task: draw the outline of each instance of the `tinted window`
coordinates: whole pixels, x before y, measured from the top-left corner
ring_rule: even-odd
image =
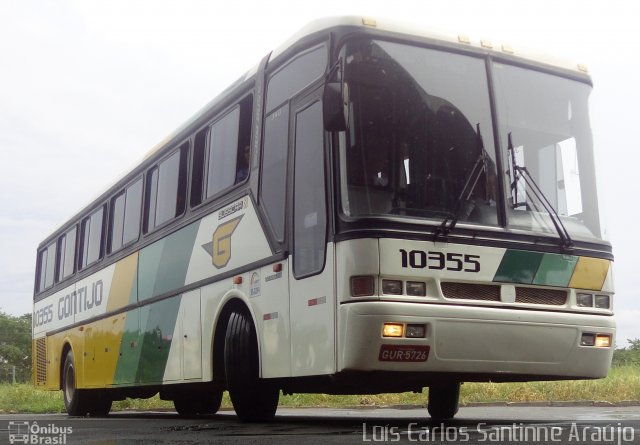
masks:
[[[122,247],[138,238],[141,210],[142,188],[142,179],[140,179],[112,199],[111,203],[110,222],[110,244],[108,249],[109,253],[116,251]]]
[[[39,267],[40,271],[38,285],[38,291],[44,290],[52,286],[54,282],[55,270],[56,247],[56,243],[52,243],[40,252],[39,257]]]
[[[324,265],[325,250],[326,216],[324,176],[322,107],[320,101],[298,114],[296,120],[295,151],[294,223],[294,276],[302,276],[320,272]]]
[[[140,231],[140,225],[142,201],[142,179],[140,179],[129,187],[126,192],[124,226],[122,236],[122,244],[127,244],[137,239]]]
[[[225,189],[242,182],[249,176],[250,164],[251,123],[252,115],[252,96],[249,95],[230,111],[211,125],[201,130],[196,134],[194,142],[194,152],[191,185],[191,206],[197,206],[205,200],[215,196]]]
[[[75,271],[75,253],[77,229],[74,227],[59,238],[58,250],[59,252],[58,281],[62,280],[73,274]]]
[[[206,156],[209,127],[207,127],[196,134],[194,142],[194,150],[192,171],[191,186],[190,203],[193,208],[203,202],[205,178]]]
[[[269,82],[268,87],[267,102],[266,111],[269,112],[309,85],[324,74],[327,62],[327,50],[325,46],[320,46],[300,55],[273,75]]]
[[[110,223],[110,244],[108,248],[108,253],[118,250],[122,245],[122,235],[124,220],[125,198],[125,193],[124,191],[111,200]]]
[[[38,262],[39,274],[37,286],[37,291],[39,292],[45,289],[45,284],[44,286],[45,281],[46,271],[47,257],[48,257],[46,248],[39,253]]]
[[[147,221],[146,228],[148,232],[156,227],[182,214],[185,208],[186,196],[186,163],[188,148],[188,144],[184,144],[180,149],[161,162],[149,172],[148,176],[147,213]]]
[[[80,263],[80,269],[92,264],[101,258],[102,254],[102,232],[104,220],[104,207],[103,206],[82,221],[82,243]]]
[[[262,203],[271,223],[276,238],[281,242],[284,238],[284,231],[287,165],[288,127],[289,108],[287,104],[274,112],[266,118],[264,128],[264,143],[262,165],[262,176],[261,193]]]
[[[236,108],[212,126],[209,135],[209,153],[208,164],[207,187],[206,197],[210,197],[235,183],[238,142],[238,133],[240,109]]]

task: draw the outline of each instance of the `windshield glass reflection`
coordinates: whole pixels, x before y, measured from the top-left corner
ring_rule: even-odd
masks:
[[[588,112],[588,100],[591,88],[586,84],[552,75],[508,65],[496,63],[494,69],[499,128],[504,141],[503,158],[508,161],[505,177],[508,219],[509,227],[553,234],[557,231],[549,214],[535,197],[534,191],[515,170],[526,169],[537,184],[573,238],[588,238],[602,237],[598,209],[591,135]],[[510,135],[511,147],[507,144]]]
[[[489,225],[497,225],[495,158],[485,66],[482,59],[383,41],[363,40],[350,43],[347,47],[345,79],[349,86],[351,103],[349,131],[341,153],[342,163],[343,209],[348,216],[395,215],[441,220],[455,217],[460,221]],[[480,156],[485,167],[462,203],[458,201]]]

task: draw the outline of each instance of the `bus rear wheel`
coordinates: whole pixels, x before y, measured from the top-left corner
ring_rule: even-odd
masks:
[[[107,416],[111,410],[112,404],[112,399],[108,395],[106,391],[100,390],[93,390],[88,398],[87,407],[87,411],[91,417],[100,417]]]
[[[214,414],[219,410],[221,404],[223,393],[221,390],[213,390],[195,393],[189,392],[176,396],[173,401],[175,409],[181,417],[192,417],[197,415]]]
[[[75,368],[73,352],[69,350],[65,358],[62,375],[62,388],[65,408],[69,416],[84,416],[88,411],[90,401],[88,392],[77,388],[76,383]]]
[[[88,414],[92,416],[106,416],[111,411],[112,401],[106,391],[100,390],[77,389],[76,384],[75,366],[73,353],[70,349],[65,358],[62,375],[62,386],[65,408],[69,416],[84,416]]]
[[[233,311],[230,316],[226,332],[224,353],[225,371],[228,391],[236,413],[242,421],[265,421],[273,418],[277,408],[279,397],[279,388],[268,381],[259,378],[259,362],[256,331],[251,319],[245,312]]]
[[[430,386],[429,385],[428,402],[428,412],[433,420],[445,420],[453,418],[458,411],[459,404],[460,382],[449,382]]]

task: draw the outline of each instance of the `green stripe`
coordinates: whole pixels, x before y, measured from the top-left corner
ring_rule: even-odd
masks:
[[[162,382],[166,366],[181,301],[181,296],[177,296],[141,308],[141,320],[142,332],[140,358],[137,369],[136,382],[141,383]]]
[[[502,260],[494,277],[493,281],[527,284],[531,284],[542,261],[544,253],[514,250],[507,250],[504,255]]]
[[[184,285],[189,264],[200,222],[196,222],[158,241],[142,250],[139,257],[138,280],[138,297],[140,301],[178,289]]]
[[[135,309],[127,313],[125,322],[124,331],[121,341],[118,361],[114,377],[113,384],[131,384],[135,383],[136,376],[139,362],[141,349],[139,344],[140,340],[139,323],[139,309]]]
[[[553,254],[546,253],[544,256],[532,284],[551,286],[564,287],[568,287],[576,265],[578,260],[577,256]]]

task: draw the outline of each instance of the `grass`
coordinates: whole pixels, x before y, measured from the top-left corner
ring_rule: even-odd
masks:
[[[632,366],[618,366],[612,368],[607,378],[598,380],[514,383],[466,383],[461,387],[461,405],[480,402],[533,402],[556,401],[603,401],[613,403],[632,400],[636,401],[640,400],[640,367]],[[426,405],[426,392],[421,394],[410,393],[357,396],[333,396],[322,394],[297,394],[280,397],[280,406],[293,407],[321,407],[374,406],[407,405]],[[0,384],[0,413],[54,413],[65,412],[61,392],[37,390],[28,384]],[[130,409],[151,410],[160,410],[173,409],[172,402],[162,401],[156,396],[149,399],[139,399],[114,402],[113,411]],[[229,398],[225,392],[222,408],[232,408]]]

